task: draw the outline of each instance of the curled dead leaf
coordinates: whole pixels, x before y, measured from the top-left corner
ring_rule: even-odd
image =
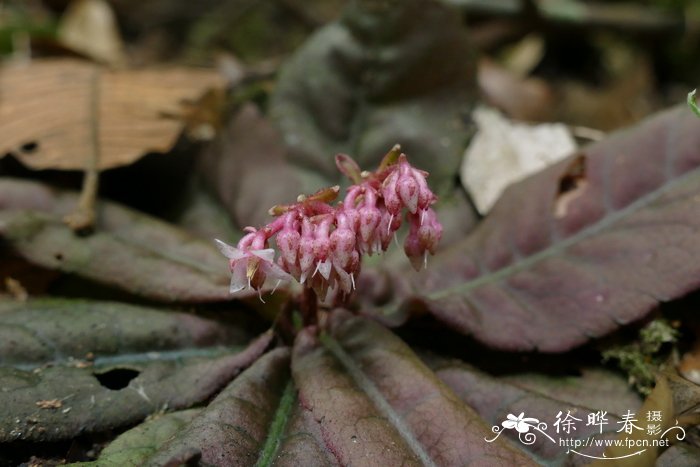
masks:
[[[566,170],[560,178],[554,205],[554,217],[560,219],[566,216],[569,204],[584,192],[587,184],[585,179],[586,175],[586,157],[583,153],[572,160]]]

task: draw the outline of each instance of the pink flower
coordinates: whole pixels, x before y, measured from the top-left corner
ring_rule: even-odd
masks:
[[[274,289],[283,281],[291,279],[290,275],[274,263],[274,249],[243,250],[232,246],[220,240],[216,239],[217,245],[222,253],[228,258],[232,275],[230,286],[230,293],[236,293],[246,288],[250,288],[260,291],[269,282],[274,282]]]
[[[427,256],[428,252],[434,255],[438,244],[442,236],[442,227],[438,220],[435,212],[431,208],[414,214],[408,213],[406,217],[409,223],[410,228],[404,244],[404,250],[407,256],[416,270],[420,270],[422,266],[427,268]]]
[[[324,299],[325,304],[332,305],[350,295],[355,288],[355,279],[360,272],[362,255],[378,253],[387,249],[402,223],[402,211],[407,211],[406,218],[410,229],[403,248],[416,269],[426,263],[427,253],[434,254],[442,234],[442,227],[430,206],[438,199],[430,190],[426,181],[427,173],[411,166],[396,145],[384,159],[376,172],[362,172],[359,167],[349,156],[336,155],[336,166],[353,181],[343,201],[331,206],[340,191],[340,186],[323,189],[309,196],[300,195],[295,204],[274,206],[269,212],[277,218],[260,229],[246,227],[247,234],[233,247],[217,240],[218,245],[224,255],[228,257],[232,274],[231,285],[232,294],[248,287],[259,291],[269,282],[275,282],[275,288],[282,281],[292,277]],[[269,240],[275,236],[280,255],[275,263],[275,251],[269,248]]]

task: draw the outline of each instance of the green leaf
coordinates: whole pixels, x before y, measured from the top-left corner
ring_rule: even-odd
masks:
[[[102,451],[97,461],[71,464],[76,466],[89,467],[139,467],[163,444],[171,438],[197,415],[201,412],[202,409],[190,409],[157,416],[153,419],[145,422],[119,436]]]
[[[68,439],[83,433],[103,431],[131,424],[165,408],[174,409],[187,408],[210,397],[262,354],[271,340],[271,333],[266,333],[245,347],[245,334],[220,323],[183,313],[161,311],[119,304],[45,300],[21,305],[0,305],[0,405],[5,408],[0,415],[0,443],[18,440],[45,441]]]
[[[101,202],[98,207],[98,221],[95,234],[85,237],[76,236],[61,219],[73,208],[77,198],[75,194],[54,190],[38,183],[5,178],[0,180],[0,236],[15,252],[34,264],[74,274],[142,296],[161,301],[200,302],[221,301],[231,299],[228,290],[229,276],[227,262],[211,242],[207,242],[169,224],[146,215],[110,202]]]

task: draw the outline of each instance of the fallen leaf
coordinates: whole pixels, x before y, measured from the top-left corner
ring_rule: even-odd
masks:
[[[167,152],[173,146],[183,127],[183,119],[193,111],[185,106],[197,100],[209,89],[224,86],[223,78],[213,71],[201,69],[172,68],[133,70],[107,70],[87,62],[66,59],[54,60],[33,60],[26,66],[4,66],[0,72],[0,154],[11,153],[30,169],[81,170],[95,151],[99,152],[99,169],[106,169],[130,164],[149,152]]]
[[[674,373],[666,372],[664,375],[667,381],[673,396],[673,403],[675,414],[680,418],[686,418],[691,419],[700,415],[700,385],[681,377]]]
[[[511,118],[524,121],[545,121],[553,119],[556,109],[556,95],[552,86],[543,79],[532,77],[520,76],[498,64],[488,57],[479,59],[478,66],[478,81],[479,87],[487,102],[502,111]]]
[[[28,293],[26,289],[22,285],[19,281],[11,277],[5,277],[5,287],[8,293],[17,301],[22,302],[26,301],[28,297]]]
[[[599,459],[589,464],[594,467],[602,467],[612,465],[616,467],[654,467],[660,451],[658,446],[654,446],[652,440],[667,439],[676,439],[676,435],[682,432],[682,436],[677,440],[681,440],[686,436],[682,429],[677,432],[673,430],[675,413],[672,394],[667,381],[664,377],[659,377],[656,386],[641,408],[639,419],[632,413],[633,421],[645,426],[636,428],[637,424],[633,424],[630,432],[622,431],[616,439],[636,443],[629,446],[618,446],[614,445],[606,449],[604,455],[607,459]],[[646,430],[647,426],[643,421],[643,417],[652,412],[658,411],[661,415],[661,419],[658,423],[659,433],[651,433]],[[641,446],[645,441],[649,446]]]
[[[644,316],[660,302],[679,297],[697,288],[700,262],[694,256],[700,239],[695,233],[699,219],[700,161],[700,121],[683,106],[659,114],[630,129],[620,132],[509,188],[486,219],[464,240],[434,257],[430,267],[413,281],[405,307],[421,304],[440,320],[459,332],[472,335],[489,346],[511,350],[563,351],[605,334]],[[562,177],[580,154],[586,159],[585,190],[567,205],[566,215],[560,219],[552,215]]]
[[[69,5],[61,18],[57,33],[58,39],[64,46],[90,57],[99,62],[118,66],[124,64],[126,60],[123,42],[120,35],[115,15],[109,3],[104,0],[73,0]]]
[[[454,179],[468,134],[459,117],[474,101],[475,60],[459,15],[441,3],[416,0],[380,3],[360,2],[348,4],[340,19],[323,27],[310,38],[284,65],[270,102],[270,115],[281,130],[293,162],[304,171],[302,192],[312,193],[329,181],[332,186],[340,180],[333,157],[337,153],[350,154],[364,169],[375,166],[388,149],[399,143],[414,165],[431,173],[431,187],[441,196],[454,191]]]
[[[52,399],[48,400],[41,400],[36,402],[35,405],[40,408],[43,409],[55,409],[60,408],[62,407],[62,403],[60,400],[56,399]]]
[[[504,442],[486,443],[483,438],[492,434],[484,422],[432,373],[402,341],[377,324],[365,319],[353,317],[344,311],[335,311],[329,318],[329,330],[316,337],[312,329],[303,330],[297,337],[292,358],[292,371],[302,405],[319,425],[325,444],[341,465],[463,465],[473,463],[488,465],[534,465],[533,461]]]
[[[0,404],[5,408],[0,415],[0,443],[21,440],[37,442],[70,439],[82,433],[100,432],[132,424],[166,407],[173,409],[187,408],[212,396],[265,351],[273,337],[270,332],[264,334],[245,346],[245,333],[219,323],[183,313],[167,312],[120,304],[56,300],[46,300],[20,305],[13,303],[0,305],[4,308],[0,315]],[[73,364],[90,350],[94,355],[93,365],[87,366]],[[55,399],[62,403],[63,410],[39,410],[36,401],[45,401],[43,406],[56,408]]]
[[[74,194],[51,189],[39,183],[0,178],[0,235],[11,249],[32,263],[48,268],[75,274],[143,296],[162,301],[204,302],[230,300],[227,284],[231,281],[227,263],[211,241],[205,241],[171,225],[141,213],[110,202],[98,203],[97,232],[87,237],[76,236],[62,221],[63,216],[71,210],[76,198]],[[241,298],[253,295],[244,293],[236,295]]]
[[[563,159],[576,150],[576,143],[566,126],[562,124],[551,124],[529,125],[510,122],[494,109],[478,108],[471,114],[477,125],[478,131],[465,152],[460,172],[462,183],[470,193],[478,210],[483,214],[487,213],[508,186],[529,176]]]
[[[567,168],[560,178],[558,190],[555,196],[554,212],[553,214],[556,219],[564,218],[567,214],[567,210],[570,203],[583,194],[586,186],[586,161],[585,156],[580,155],[572,160]]]

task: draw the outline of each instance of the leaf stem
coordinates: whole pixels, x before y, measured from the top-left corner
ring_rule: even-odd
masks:
[[[90,134],[92,150],[89,154],[85,166],[85,174],[79,199],[76,207],[71,213],[64,217],[64,222],[74,231],[80,233],[87,233],[93,230],[96,218],[95,207],[99,184],[100,138],[99,134],[100,118],[100,71],[96,69],[92,77],[91,108],[91,130]]]

